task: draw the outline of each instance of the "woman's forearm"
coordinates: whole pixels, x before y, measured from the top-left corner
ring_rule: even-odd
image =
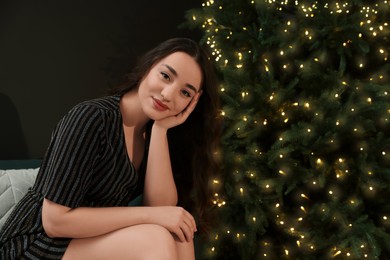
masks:
[[[144,188],[144,204],[148,206],[172,206],[177,205],[178,198],[177,191],[172,172],[167,135],[167,130],[158,126],[154,125],[152,129],[149,151]]]
[[[108,233],[118,229],[134,225],[154,222],[152,210],[150,207],[119,207],[91,208],[83,207],[72,209],[55,203],[45,199],[43,206],[42,219],[45,232],[51,237],[83,238],[96,236]]]
[[[71,208],[58,204],[44,198],[42,214],[42,221],[44,230],[49,237],[82,238],[94,237],[109,233],[116,230],[140,224],[155,224],[164,227],[169,231],[175,234],[182,241],[190,241],[193,237],[193,233],[196,232],[196,224],[192,215],[181,207],[170,206],[156,207],[115,207],[95,208],[83,207],[71,209]]]

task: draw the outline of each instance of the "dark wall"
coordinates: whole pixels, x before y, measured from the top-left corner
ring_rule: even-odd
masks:
[[[41,0],[33,1],[23,0],[15,1],[7,0],[0,3],[0,159],[17,159],[42,158],[46,150],[53,129],[58,121],[69,109],[80,101],[104,95],[110,86],[116,82],[132,65],[136,57],[163,40],[173,37],[182,36],[199,40],[199,32],[177,27],[185,21],[184,15],[187,10],[201,5],[201,1],[185,1],[179,0],[171,1],[131,0],[59,1]]]

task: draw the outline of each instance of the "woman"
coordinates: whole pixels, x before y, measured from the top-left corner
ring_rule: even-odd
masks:
[[[217,113],[218,97],[213,71],[205,52],[193,40],[176,38],[164,42],[146,54],[129,76],[127,82],[114,91],[114,95],[81,103],[73,108],[58,124],[42,164],[35,184],[18,204],[5,224],[0,236],[0,259],[186,259],[194,259],[193,236],[198,229],[207,229],[207,210],[210,205],[209,179],[218,169],[214,156],[219,129]],[[128,207],[129,202],[143,193],[143,207]]]

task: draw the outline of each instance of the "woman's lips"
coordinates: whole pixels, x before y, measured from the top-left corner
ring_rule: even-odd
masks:
[[[152,98],[153,100],[153,104],[155,108],[156,109],[160,111],[164,111],[168,109],[168,106],[167,106],[162,102],[158,99],[154,98]]]

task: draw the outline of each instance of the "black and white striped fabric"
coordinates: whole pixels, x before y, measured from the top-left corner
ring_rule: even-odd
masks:
[[[70,241],[68,238],[49,238],[44,232],[41,219],[43,197],[70,208],[85,207],[127,206],[130,201],[142,192],[146,155],[142,164],[141,170],[137,173],[129,159],[127,154],[119,105],[120,96],[111,96],[102,98],[84,102],[74,107],[59,123],[53,133],[52,138],[34,185],[16,206],[0,232],[0,259],[61,259]]]

